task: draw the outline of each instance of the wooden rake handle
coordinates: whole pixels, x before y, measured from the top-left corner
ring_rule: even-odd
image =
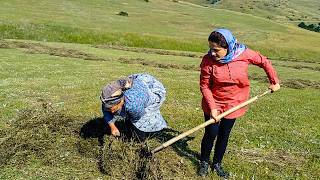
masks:
[[[271,92],[271,90],[268,90],[263,93],[252,98],[230,109],[220,114],[214,120],[213,118],[183,133],[171,139],[159,146],[152,150],[151,153],[153,154],[169,146],[179,140],[209,125],[210,124],[218,122],[224,117],[230,114],[235,111],[240,109],[255,101],[259,98]]]

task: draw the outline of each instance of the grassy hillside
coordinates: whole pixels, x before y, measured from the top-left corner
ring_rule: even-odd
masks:
[[[214,28],[221,27],[231,28],[240,41],[246,43],[248,46],[260,51],[270,57],[283,57],[287,59],[299,59],[318,60],[318,56],[320,49],[319,40],[320,34],[283,25],[264,19],[253,16],[221,9],[216,9],[193,6],[187,4],[177,3],[170,1],[156,0],[148,2],[137,0],[128,2],[126,1],[104,1],[100,0],[86,1],[67,1],[63,0],[47,1],[31,1],[11,0],[2,2],[0,9],[0,38],[30,39],[34,40],[47,41],[73,42],[80,43],[101,44],[110,43],[130,46],[182,50],[204,52],[207,48],[206,39],[208,35]],[[127,17],[116,15],[121,11],[128,12],[129,16]]]
[[[271,0],[221,0],[214,4],[210,4],[214,1],[210,0],[186,0],[186,1],[206,6],[212,6],[216,8],[228,9],[234,11],[250,14],[261,17],[270,19],[278,22],[285,23],[292,23],[296,24],[302,21],[307,22],[314,23],[316,24],[320,22],[320,15],[319,10],[320,6],[320,2],[316,0]]]
[[[207,52],[207,36],[213,28],[224,27],[232,29],[240,41],[270,57],[280,77],[282,89],[276,93],[265,96],[252,105],[246,115],[238,119],[232,133],[224,162],[225,168],[231,172],[231,179],[317,179],[320,175],[320,125],[319,121],[320,95],[320,54],[319,34],[299,29],[256,16],[223,9],[209,8],[186,3],[161,0],[134,0],[130,1],[118,0],[41,0],[2,0],[0,8],[0,173],[0,179],[123,179],[141,178],[143,171],[152,179],[200,179],[197,174],[200,146],[203,130],[183,139],[155,155],[152,159],[144,160],[139,154],[142,144],[118,141],[105,134],[104,139],[99,135],[106,133],[101,122],[100,90],[108,82],[133,73],[146,72],[155,76],[164,84],[167,90],[166,100],[161,110],[163,115],[173,129],[147,141],[148,148],[152,149],[169,139],[203,122],[202,112],[200,104],[201,100],[198,83],[200,58]],[[250,67],[251,95],[253,96],[265,91],[269,85],[264,71],[256,67]],[[92,138],[84,139],[80,135],[87,126],[94,125],[94,133]],[[116,15],[121,11],[128,12],[129,17]],[[209,177],[203,179],[218,179],[214,173],[210,173]]]
[[[2,41],[0,50],[2,55],[0,59],[1,69],[1,116],[0,121],[1,149],[0,153],[1,165],[0,179],[31,178],[54,178],[64,179],[73,177],[84,178],[94,178],[108,179],[109,175],[103,173],[99,167],[99,163],[103,157],[102,149],[96,138],[85,140],[80,138],[78,134],[82,126],[90,121],[101,117],[99,97],[100,89],[105,83],[128,74],[140,72],[147,72],[153,74],[164,83],[168,92],[166,101],[162,111],[169,124],[176,132],[166,135],[149,146],[153,148],[168,138],[187,130],[203,122],[200,104],[201,97],[198,87],[199,72],[196,67],[200,60],[197,54],[190,55],[175,51],[151,50],[134,48],[120,49],[120,47],[95,47],[88,45],[15,41]],[[320,85],[319,78],[320,63],[289,62],[284,63],[280,60],[272,60],[282,80],[283,89],[278,93],[266,96],[253,105],[247,115],[239,119],[233,133],[225,160],[225,167],[232,172],[232,179],[245,178],[274,179],[293,178],[312,179],[319,176],[319,123],[313,120],[320,118],[318,111],[320,102],[318,97]],[[189,138],[181,141],[156,155],[157,162],[164,170],[160,172],[163,177],[196,178],[197,160],[201,138],[202,130]],[[252,96],[262,92],[267,88],[266,78],[262,70],[253,66],[250,70],[252,89]],[[213,172],[208,178],[217,178]],[[179,171],[173,169],[178,167]]]

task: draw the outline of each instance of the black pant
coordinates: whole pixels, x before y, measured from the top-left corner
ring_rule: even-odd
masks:
[[[201,155],[200,160],[203,161],[209,162],[211,150],[212,150],[214,141],[217,135],[217,139],[215,144],[215,148],[213,160],[213,163],[221,163],[227,146],[230,133],[236,119],[228,119],[222,118],[220,122],[213,124],[208,125],[205,129],[205,133],[201,144]],[[206,121],[210,119],[210,116],[209,116],[205,114],[204,116]]]

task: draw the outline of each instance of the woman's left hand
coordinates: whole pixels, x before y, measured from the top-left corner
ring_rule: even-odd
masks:
[[[279,90],[280,88],[280,84],[278,83],[276,84],[271,84],[269,87],[270,90],[271,88],[271,92],[274,92]]]

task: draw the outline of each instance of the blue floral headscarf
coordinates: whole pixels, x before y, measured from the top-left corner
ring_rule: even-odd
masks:
[[[223,28],[214,30],[214,32],[217,32],[223,35],[226,40],[226,41],[228,45],[228,54],[219,61],[221,63],[227,63],[231,62],[231,61],[239,56],[246,48],[247,47],[243,44],[237,43],[237,41],[235,37],[233,35],[231,31],[227,29],[221,29]],[[209,56],[212,56],[211,49],[210,49],[208,53]]]

